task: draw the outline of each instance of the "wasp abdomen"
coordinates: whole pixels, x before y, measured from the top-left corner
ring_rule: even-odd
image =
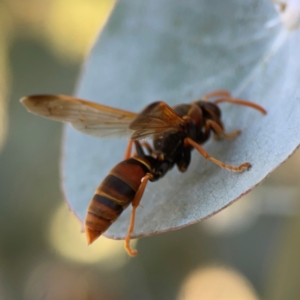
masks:
[[[141,179],[149,172],[151,167],[147,160],[140,158],[130,158],[116,165],[110,172],[109,174],[98,187],[92,200],[88,208],[87,214],[85,222],[86,232],[89,244],[91,243],[107,230],[111,224],[115,221],[125,208],[132,202],[141,183]]]

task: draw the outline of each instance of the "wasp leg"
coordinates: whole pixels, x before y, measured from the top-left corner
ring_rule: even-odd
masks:
[[[216,139],[217,139],[221,136],[222,136],[227,139],[232,139],[238,136],[241,132],[240,130],[237,130],[229,134],[225,133],[222,127],[214,121],[212,120],[207,120],[205,124],[206,128],[206,130],[208,130],[212,128],[214,130]]]
[[[145,157],[145,154],[141,144],[139,141],[134,141],[135,146],[136,150],[136,153],[132,156]]]
[[[130,241],[132,232],[133,232],[135,220],[135,215],[137,207],[138,207],[148,181],[154,177],[151,173],[147,173],[141,180],[141,184],[136,194],[132,203],[132,209],[130,223],[127,235],[125,239],[125,248],[129,255],[131,256],[135,256],[138,254],[137,250],[132,249],[130,246]]]
[[[214,91],[210,93],[205,94],[202,98],[202,100],[207,101],[208,101],[212,98],[221,97],[227,98],[231,98],[231,93],[229,91],[225,90],[217,90],[215,91]]]
[[[134,140],[130,139],[127,146],[124,158],[125,160],[130,158],[131,157],[131,153],[132,149],[133,141]]]
[[[153,149],[152,148],[148,142],[143,142],[141,143],[137,141],[133,141],[135,142],[136,150],[137,150],[133,155],[133,156],[137,156],[136,155],[144,157],[145,155],[144,151],[143,151],[142,147],[145,147],[149,154],[150,156],[153,152]],[[137,144],[138,142],[138,146]]]
[[[146,148],[150,156],[152,154],[153,150],[153,149],[149,143],[147,142],[142,142],[142,146]]]
[[[246,101],[241,99],[235,98],[231,98],[230,96],[228,97],[223,97],[215,100],[215,101],[212,102],[216,104],[223,102],[233,103],[234,104],[246,106],[250,107],[259,111],[263,114],[267,114],[267,112],[264,108],[257,104],[249,101]]]
[[[234,166],[228,165],[214,158],[207,153],[201,146],[191,139],[187,137],[185,140],[185,144],[186,143],[193,147],[202,155],[207,159],[213,162],[219,166],[226,169],[238,172],[242,172],[244,169],[248,170],[251,168],[251,164],[247,162],[244,163],[238,166]]]

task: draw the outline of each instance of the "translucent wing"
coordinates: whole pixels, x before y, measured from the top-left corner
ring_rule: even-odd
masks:
[[[163,102],[156,102],[146,107],[140,114],[138,114],[134,121],[130,124],[129,128],[134,131],[131,139],[143,139],[153,135],[168,132],[176,132],[182,130],[185,122],[170,106]]]
[[[22,98],[21,103],[26,107],[29,112],[57,121],[66,122],[70,123],[75,129],[86,134],[97,137],[130,138],[132,132],[129,128],[129,124],[136,118],[137,114],[119,109],[113,108],[95,103],[79,99],[71,96],[63,95],[35,95]]]

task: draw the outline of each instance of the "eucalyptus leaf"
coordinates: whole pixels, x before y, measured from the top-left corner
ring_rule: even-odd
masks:
[[[209,141],[203,146],[212,156],[228,164],[236,165],[251,161],[252,167],[249,172],[236,173],[223,169],[206,160],[194,150],[191,165],[185,173],[181,173],[175,168],[157,182],[148,184],[137,214],[135,230],[132,236],[137,237],[154,234],[182,227],[213,215],[248,192],[291,155],[300,144],[300,63],[299,56],[300,34],[299,29],[289,33],[280,24],[272,27],[265,26],[271,20],[279,17],[271,2],[258,0],[249,1],[229,0],[224,1],[214,0],[153,0],[149,1],[121,0],[117,4],[106,26],[97,40],[84,66],[76,95],[81,98],[124,109],[139,112],[148,104],[157,100],[163,100],[171,105],[190,102],[215,89],[228,89],[237,97],[250,100],[263,106],[269,113],[265,116],[250,108],[227,104],[221,104],[226,131],[242,130],[242,134],[234,140]],[[68,125],[65,130],[62,166],[64,190],[71,209],[83,221],[90,201],[96,188],[114,166],[123,159],[127,140],[96,139],[79,133]],[[131,209],[127,208],[106,233],[108,237],[121,239],[126,236]]]

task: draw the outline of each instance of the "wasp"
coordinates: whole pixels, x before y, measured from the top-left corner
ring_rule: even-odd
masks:
[[[70,123],[76,130],[92,136],[104,138],[109,137],[119,138],[128,137],[129,141],[125,154],[125,159],[114,167],[97,189],[87,211],[85,225],[88,244],[90,244],[109,228],[127,206],[132,205],[131,219],[127,235],[125,239],[125,247],[130,256],[135,256],[138,252],[130,247],[130,240],[134,227],[136,209],[139,205],[148,181],[155,181],[163,176],[176,165],[180,172],[185,172],[190,164],[191,152],[194,148],[205,158],[225,169],[238,172],[247,170],[252,166],[248,161],[236,166],[228,165],[211,156],[202,146],[213,134],[216,139],[222,138],[231,139],[240,134],[239,130],[226,134],[221,117],[221,110],[218,103],[226,102],[249,107],[258,110],[263,114],[267,113],[265,109],[259,105],[242,99],[233,98],[227,90],[218,90],[205,95],[202,99],[188,104],[182,104],[172,107],[162,101],[155,102],[149,105],[141,113],[135,113],[99,104],[65,95],[35,95],[22,98],[21,102],[29,112],[54,120]],[[139,142],[148,138],[152,138],[152,147],[147,141]],[[133,143],[137,151],[132,155]],[[148,152],[146,155],[144,149]]]

